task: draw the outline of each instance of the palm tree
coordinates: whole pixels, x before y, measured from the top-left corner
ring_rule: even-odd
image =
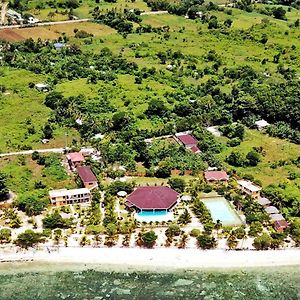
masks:
[[[189,237],[188,236],[186,233],[183,233],[179,242],[178,248],[186,248],[186,245]]]
[[[212,249],[217,247],[217,242],[215,238],[210,235],[206,233],[203,233],[197,237],[197,241],[198,245],[200,248],[205,250],[208,249]]]
[[[80,246],[83,247],[90,244],[90,240],[86,237],[88,236],[83,235],[80,240]]]
[[[101,236],[98,234],[96,234],[93,239],[96,247],[97,247],[101,244],[102,240]]]
[[[143,231],[140,231],[138,234],[136,241],[136,245],[138,246],[142,246],[143,242],[142,241],[142,237]]]
[[[122,244],[123,246],[128,247],[129,245],[130,239],[130,235],[128,234],[127,233],[124,237]]]
[[[215,226],[213,227],[217,230],[217,234],[219,234],[219,230],[222,228],[222,224],[220,220],[218,219],[216,222]]]
[[[236,248],[238,244],[238,240],[236,238],[232,233],[228,238],[227,241],[227,245],[230,250],[234,249]]]
[[[191,216],[187,209],[185,209],[182,215],[179,216],[178,222],[179,224],[183,224],[185,225],[191,222]]]

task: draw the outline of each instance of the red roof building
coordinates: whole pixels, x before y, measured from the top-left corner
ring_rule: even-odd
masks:
[[[204,171],[204,176],[207,182],[227,182],[229,178],[229,177],[225,171],[206,171],[205,173]]]
[[[285,220],[279,220],[274,222],[274,227],[277,232],[283,232],[288,226],[288,222]]]
[[[177,138],[185,147],[190,148],[194,146],[197,146],[198,142],[196,138],[192,135],[190,134],[177,134],[176,136]]]
[[[191,151],[196,154],[200,153],[202,151],[196,146],[194,146],[190,148]]]
[[[172,208],[176,204],[179,197],[179,193],[168,187],[158,186],[151,186],[147,187],[139,187],[128,196],[126,203],[126,207],[134,207],[140,210],[168,210]]]
[[[73,153],[68,153],[66,156],[71,169],[78,166],[78,165],[82,164],[82,161],[83,163],[85,159],[84,158],[83,154],[79,152],[71,152]]]
[[[97,179],[90,167],[86,166],[78,166],[77,169],[78,174],[85,188],[89,188],[90,189],[98,186]]]

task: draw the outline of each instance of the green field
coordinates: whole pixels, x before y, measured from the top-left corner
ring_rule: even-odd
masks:
[[[289,171],[299,172],[299,168],[294,165],[287,165],[274,169],[270,167],[272,163],[277,161],[294,159],[300,154],[300,146],[278,138],[269,137],[268,135],[256,130],[246,130],[244,141],[238,147],[228,147],[219,155],[222,160],[233,151],[236,150],[244,154],[248,153],[253,147],[262,147],[264,152],[264,156],[262,156],[262,161],[255,167],[246,167],[234,168],[242,174],[249,174],[261,181],[264,187],[273,183],[286,182]],[[297,181],[295,183],[289,181],[290,185],[297,189]],[[226,142],[228,138],[221,137],[219,141]]]
[[[84,0],[78,8],[73,11],[74,15],[80,18],[90,18],[91,16],[90,12],[97,6],[104,10],[111,9],[112,7],[118,9],[118,10],[123,9],[132,9],[137,8],[143,11],[148,11],[150,10],[147,6],[145,2],[141,0],[137,0],[133,2],[128,0],[120,0],[115,3],[110,3],[102,1],[98,4],[92,0]],[[53,21],[64,20],[68,19],[68,15],[63,13],[67,10],[62,8],[58,9],[47,7],[47,1],[41,0],[43,1],[31,0],[33,1],[28,1],[29,3],[27,12],[33,15],[41,20]],[[36,9],[37,5],[44,5],[44,8],[40,9]],[[49,17],[49,12],[54,13],[54,17]]]
[[[10,70],[6,68],[2,68],[2,75],[0,78],[0,85],[2,84],[6,86],[7,91],[0,96],[0,153],[16,150],[25,150],[32,147],[38,148],[65,147],[65,132],[67,131],[62,128],[55,128],[54,133],[55,138],[46,145],[41,143],[42,137],[41,129],[46,123],[51,114],[51,110],[47,108],[44,104],[45,93],[39,92],[35,89],[28,88],[29,83],[41,83],[47,80],[47,75],[35,75],[34,73],[23,70]],[[78,138],[78,134],[74,130],[68,129],[67,133],[74,138]],[[27,129],[33,127],[36,133],[29,133]]]
[[[49,31],[49,39],[64,35],[68,37],[68,44],[77,44],[88,57],[106,47],[110,49],[114,54],[137,64],[139,69],[155,67],[158,74],[154,77],[144,78],[140,84],[135,83],[136,75],[119,72],[113,81],[98,80],[95,84],[88,83],[87,78],[61,79],[54,86],[54,90],[60,92],[66,97],[82,95],[86,97],[87,106],[96,108],[99,100],[109,95],[106,100],[112,110],[96,116],[110,121],[115,111],[123,111],[134,117],[135,127],[139,129],[152,130],[162,129],[167,121],[162,118],[148,118],[145,114],[149,102],[148,98],[157,98],[163,101],[168,110],[172,110],[178,103],[189,100],[189,95],[182,86],[200,86],[211,80],[216,81],[215,86],[228,95],[235,84],[234,80],[221,78],[226,68],[236,68],[240,66],[248,66],[261,75],[268,74],[263,80],[266,85],[286,81],[278,71],[278,64],[273,62],[273,57],[280,51],[280,63],[284,68],[300,69],[300,52],[299,29],[291,26],[300,15],[300,11],[292,8],[287,14],[287,21],[279,20],[254,11],[250,13],[237,9],[232,9],[232,14],[220,11],[212,11],[208,13],[217,17],[220,24],[229,18],[233,21],[230,29],[209,30],[207,23],[171,14],[142,16],[142,23],[157,27],[169,26],[168,35],[164,32],[138,33],[127,34],[126,39],[114,29],[102,24],[89,23],[61,25],[42,28],[22,29],[24,37],[45,38]],[[52,114],[51,110],[44,105],[45,94],[29,88],[29,83],[52,81],[55,75],[46,73],[34,74],[34,72],[4,67],[0,67],[1,71],[0,85],[5,85],[7,91],[0,95],[0,152],[34,148],[64,146],[66,129],[58,126],[54,128],[54,139],[46,146],[41,144],[41,129]],[[295,159],[300,152],[300,146],[277,138],[272,138],[255,130],[247,130],[245,140],[236,148],[244,154],[254,147],[262,146],[266,154],[257,167],[237,168],[238,173],[252,175],[261,182],[264,187],[272,183],[286,182],[289,171],[299,171],[295,165],[286,165],[273,170],[270,166],[273,161]],[[138,8],[145,11],[151,11],[144,1],[140,0],[134,2],[120,0],[115,3],[100,2],[99,7],[104,11],[111,9]],[[49,19],[49,12],[55,10],[49,8],[44,1],[29,1],[29,11],[41,19]],[[80,7],[74,10],[74,14],[82,18],[90,17],[89,12],[98,5],[93,1],[85,1]],[[184,57],[180,62],[168,57],[163,65],[158,57],[159,52],[167,52],[168,50],[181,51]],[[214,62],[207,59],[208,52],[214,50],[220,62],[219,70],[212,72]],[[75,38],[73,32],[77,29],[93,34],[92,38]],[[68,129],[69,142],[73,139],[80,139],[76,129]],[[227,148],[218,156],[223,160],[235,148]],[[65,19],[66,15],[61,14],[62,8],[57,11],[52,20]],[[181,98],[165,97],[167,92],[181,93]],[[204,72],[203,76],[192,76],[191,68]],[[172,72],[166,69],[168,64],[176,65],[176,70]],[[288,184],[292,190],[296,190],[297,180]],[[264,45],[260,40],[265,33],[269,39]],[[29,126],[34,126],[36,133],[28,134]],[[36,4],[45,4],[44,8],[37,10]],[[208,101],[204,94],[199,101]],[[21,29],[15,31],[22,35]],[[226,143],[226,139],[222,138],[222,142]],[[218,4],[225,3],[218,0]],[[257,8],[263,7],[260,3]]]
[[[45,167],[37,164],[36,161],[33,161],[30,156],[15,156],[13,157],[1,158],[0,163],[0,168],[2,172],[6,173],[9,179],[9,186],[10,190],[19,195],[34,193],[39,191],[34,186],[36,181],[42,181],[46,186],[46,190],[50,189],[71,188],[77,187],[71,177],[67,175],[63,167],[59,167],[55,166],[55,169],[49,167]],[[56,158],[56,161],[58,161],[63,157],[59,155],[49,155]],[[48,155],[44,155],[47,157]],[[40,191],[44,191],[43,189]]]

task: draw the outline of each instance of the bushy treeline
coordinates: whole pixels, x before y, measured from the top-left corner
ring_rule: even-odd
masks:
[[[120,72],[126,74],[133,74],[133,71],[138,69],[137,64],[129,62],[122,57],[113,54],[108,48],[104,48],[97,54],[85,55],[78,46],[72,44],[59,51],[54,51],[53,43],[47,42],[42,42],[41,40],[35,41],[29,39],[24,42],[13,44],[5,45],[6,49],[4,53],[4,60],[6,64],[12,67],[25,69],[33,72],[37,74],[51,74],[53,84],[56,84],[59,80],[64,79],[73,80],[79,78],[88,78],[92,82],[99,80],[106,80],[110,81],[116,79],[116,73]],[[24,55],[26,56],[26,60],[24,59]]]
[[[80,5],[80,1],[76,0],[48,0],[44,1],[36,1],[35,8],[38,9],[53,8],[74,9],[78,8]],[[10,7],[17,10],[27,10],[31,1],[29,0],[25,0],[19,1],[21,0],[10,0]]]
[[[126,9],[122,12],[117,11],[117,9],[113,9],[108,11],[109,12],[104,13],[98,8],[100,7],[96,7],[93,11],[93,16],[95,20],[103,23],[117,30],[119,33],[128,34],[133,32],[133,22],[137,23],[141,23],[140,12],[140,11],[136,9],[132,11],[127,9]]]
[[[201,126],[214,125],[224,125],[238,121],[251,127],[257,119],[264,118],[272,124],[267,131],[270,135],[288,139],[299,144],[300,113],[299,94],[300,83],[292,69],[283,71],[278,67],[278,74],[283,79],[279,82],[267,82],[265,76],[248,65],[227,68],[223,66],[222,58],[215,51],[211,50],[201,58],[189,55],[185,55],[180,51],[159,51],[153,59],[158,59],[161,64],[170,64],[172,69],[158,72],[155,68],[140,67],[134,62],[130,62],[120,54],[115,56],[109,48],[103,48],[97,53],[83,53],[79,46],[71,44],[56,52],[51,42],[34,41],[30,39],[23,42],[12,44],[3,44],[3,63],[11,67],[25,69],[38,74],[49,74],[49,80],[52,86],[64,79],[71,80],[82,78],[86,78],[88,83],[95,84],[99,80],[113,82],[119,74],[127,74],[135,76],[135,84],[141,84],[143,80],[148,78],[172,87],[172,91],[165,92],[163,97],[154,97],[149,95],[142,100],[147,104],[143,117],[153,121],[157,120],[163,125],[154,130],[149,130],[145,136],[155,136],[169,134],[174,130],[180,131],[197,128],[196,124]],[[59,101],[51,98],[51,93],[46,101],[48,106],[56,111],[56,120],[63,119],[74,126],[75,116],[82,115],[85,120],[82,133],[86,138],[88,133],[106,132],[115,129],[123,140],[129,140],[138,120],[131,114],[129,109],[121,113],[115,113],[112,122],[106,119],[101,121],[96,114],[109,112],[114,113],[115,109],[108,103],[109,90],[100,92],[100,98],[89,101],[84,97],[77,97],[62,99],[58,96]],[[197,84],[188,84],[183,79],[190,76],[198,78],[205,74],[214,74],[205,83]],[[222,86],[231,81],[231,91],[226,93],[221,90]],[[127,108],[132,100],[124,98],[124,104]],[[236,137],[231,146],[238,144],[240,137]],[[280,67],[280,56],[274,63]],[[54,106],[59,103],[58,107]]]

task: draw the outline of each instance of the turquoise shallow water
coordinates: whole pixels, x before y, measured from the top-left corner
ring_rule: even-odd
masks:
[[[300,299],[300,267],[286,267],[240,270],[206,270],[172,271],[168,270],[152,271],[141,271],[127,270],[120,265],[118,272],[115,266],[113,271],[110,267],[94,266],[74,265],[26,263],[28,264],[0,264],[0,299],[28,300],[49,299],[130,299],[189,299],[205,300],[224,299],[240,299],[250,300],[254,299],[273,300],[295,300]]]
[[[138,216],[143,217],[151,217],[155,216],[153,217],[160,216],[165,216],[169,213],[166,211],[142,211],[138,213]]]

